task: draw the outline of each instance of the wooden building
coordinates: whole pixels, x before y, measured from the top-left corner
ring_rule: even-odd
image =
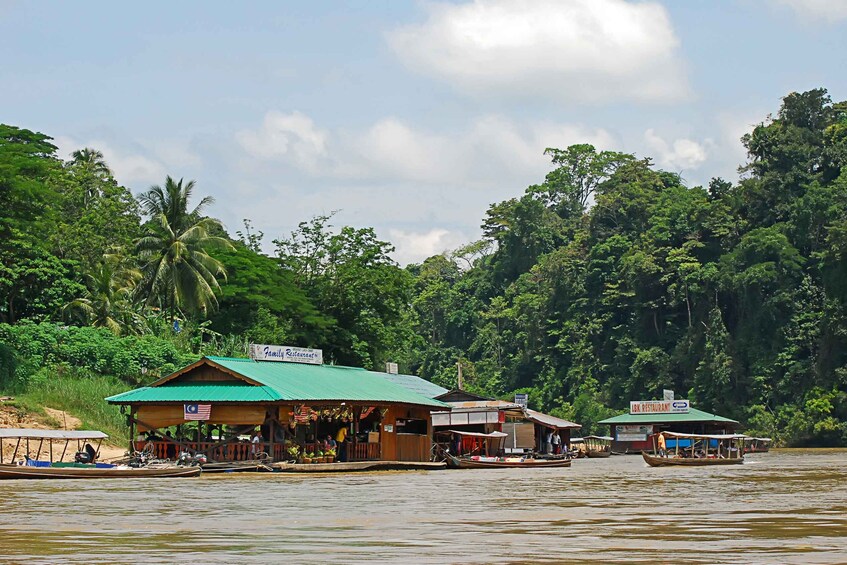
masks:
[[[733,434],[739,426],[739,422],[720,416],[689,407],[686,413],[628,413],[603,420],[598,423],[610,426],[610,435],[613,439],[612,444],[612,451],[623,453],[639,453],[644,450],[653,450],[653,441],[652,437],[662,431],[693,434]]]
[[[535,411],[507,401],[492,399],[476,395],[460,389],[454,389],[435,398],[450,405],[453,410],[432,413],[433,427],[438,442],[446,446],[449,438],[437,436],[453,430],[463,432],[489,434],[495,432],[502,432],[506,434],[503,443],[505,453],[544,452],[547,432],[559,433],[563,445],[568,446],[571,430],[581,428],[578,424]],[[471,435],[461,437],[461,445],[454,445],[452,450],[458,449],[460,453],[469,453],[479,449],[480,438]]]
[[[385,379],[385,374],[357,368],[311,364],[216,357],[205,358],[147,386],[107,398],[107,402],[127,407],[132,448],[137,449],[148,441],[135,436],[142,432],[153,433],[156,454],[163,458],[185,448],[206,454],[211,461],[236,461],[254,458],[257,450],[268,454],[276,461],[290,459],[289,449],[295,445],[308,452],[317,452],[326,436],[336,438],[343,427],[349,432],[345,448],[347,461],[430,461],[432,430],[430,412],[450,410],[448,405]],[[261,438],[258,442],[247,439],[261,429]],[[199,407],[203,418],[199,422],[195,413]]]

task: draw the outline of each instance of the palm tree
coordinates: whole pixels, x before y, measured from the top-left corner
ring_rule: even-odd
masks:
[[[112,172],[105,161],[103,153],[95,149],[86,147],[80,150],[77,150],[72,153],[72,163],[81,167],[95,176],[102,179],[112,176]]]
[[[93,326],[107,328],[116,335],[128,333],[140,333],[144,323],[143,318],[135,311],[132,299],[133,292],[142,275],[140,271],[127,265],[123,257],[116,253],[105,254],[102,260],[91,273],[86,273],[87,288],[83,296],[72,301],[62,309],[66,318],[77,318]]]
[[[105,161],[103,153],[95,149],[86,147],[80,150],[76,150],[71,154],[72,158],[71,163],[75,172],[81,179],[84,190],[84,203],[87,204],[100,195],[100,182],[108,180],[112,178],[112,172]]]
[[[219,220],[201,216],[202,210],[214,201],[212,197],[204,197],[192,211],[188,212],[188,202],[195,185],[193,180],[183,184],[183,178],[177,182],[168,175],[164,186],[153,186],[138,198],[145,213],[151,217],[146,226],[147,235],[138,240],[136,247],[140,258],[145,262],[142,268],[144,278],[140,289],[146,296],[146,303],[150,306],[157,305],[174,316],[179,309],[194,314],[205,314],[217,305],[216,292],[221,289],[217,277],[227,278],[223,264],[209,255],[208,250],[212,248],[233,248],[227,239],[212,234],[224,230]]]

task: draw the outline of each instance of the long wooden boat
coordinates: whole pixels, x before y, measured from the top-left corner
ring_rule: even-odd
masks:
[[[592,449],[588,449],[585,455],[589,458],[606,458],[611,457],[612,453],[609,449],[608,451]]]
[[[273,469],[268,462],[264,461],[255,460],[253,461],[219,462],[213,463],[207,463],[202,465],[202,469],[204,474],[213,473],[255,472],[273,472]]]
[[[448,454],[447,464],[452,468],[469,469],[512,468],[548,468],[571,467],[571,459],[567,458],[551,459],[505,458],[480,458],[456,457]]]
[[[0,480],[7,479],[77,479],[130,478],[160,478],[195,477],[201,474],[202,469],[198,467],[173,466],[150,468],[112,467],[108,468],[98,467],[40,467],[20,465],[0,465]]]
[[[745,463],[743,458],[695,458],[673,457],[665,457],[650,455],[646,452],[642,452],[643,459],[652,467],[671,466],[703,466],[726,465],[736,465]]]

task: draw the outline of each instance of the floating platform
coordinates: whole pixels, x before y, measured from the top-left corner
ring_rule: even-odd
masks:
[[[420,462],[398,461],[359,461],[355,462],[343,462],[308,464],[284,463],[276,463],[272,465],[274,470],[284,472],[315,473],[350,472],[396,470],[441,470],[447,468],[447,462]]]

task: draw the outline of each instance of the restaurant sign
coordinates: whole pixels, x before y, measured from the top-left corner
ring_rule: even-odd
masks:
[[[254,344],[250,344],[250,358],[259,361],[276,361],[315,364],[318,365],[322,364],[322,350],[285,346]]]
[[[649,401],[630,401],[630,414],[668,414],[689,413],[689,400],[664,400],[660,401],[654,400]]]
[[[616,441],[622,441],[631,442],[646,441],[648,436],[653,433],[653,425],[616,425]]]

